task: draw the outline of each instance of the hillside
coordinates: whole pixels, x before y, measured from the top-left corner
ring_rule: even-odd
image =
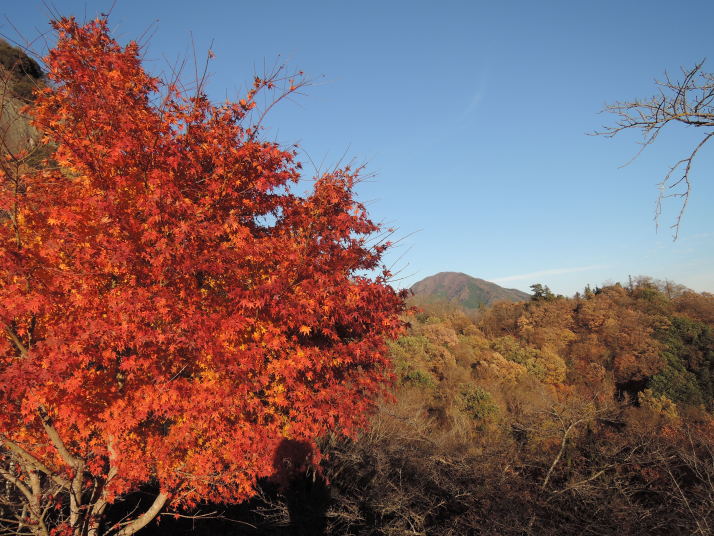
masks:
[[[458,272],[441,272],[418,282],[411,287],[413,294],[429,301],[445,300],[469,309],[475,309],[485,305],[489,305],[499,302],[517,302],[529,300],[531,295],[518,290],[504,288],[496,284]]]
[[[38,135],[36,130],[29,124],[29,120],[22,112],[22,108],[33,100],[32,92],[38,86],[42,86],[44,75],[39,65],[21,50],[13,47],[6,42],[0,39],[0,146],[3,153],[17,154],[25,150],[31,151],[35,146]]]

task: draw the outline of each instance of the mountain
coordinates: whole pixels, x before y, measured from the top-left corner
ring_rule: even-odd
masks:
[[[507,289],[493,283],[461,273],[453,272],[441,272],[418,282],[411,287],[411,291],[417,296],[430,300],[445,300],[459,305],[466,308],[475,309],[483,305],[489,305],[501,301],[516,302],[529,300],[531,296],[529,294],[516,289]]]

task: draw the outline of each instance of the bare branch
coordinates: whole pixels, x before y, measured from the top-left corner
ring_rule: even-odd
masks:
[[[159,513],[167,501],[169,496],[161,491],[155,499],[149,509],[125,526],[115,535],[120,536],[131,536],[151,522]]]
[[[682,81],[672,80],[666,72],[664,80],[655,80],[659,92],[648,99],[619,102],[607,106],[603,111],[615,114],[618,118],[614,126],[605,126],[604,130],[593,133],[610,138],[626,130],[639,130],[642,135],[641,148],[627,165],[637,158],[645,148],[653,144],[664,128],[670,124],[679,124],[690,127],[710,129],[714,127],[714,74],[702,71],[704,59],[689,69],[682,68]],[[658,225],[661,214],[663,200],[671,197],[680,198],[680,209],[673,225],[673,239],[678,239],[680,226],[692,188],[690,173],[693,161],[701,147],[707,143],[714,134],[714,130],[707,132],[688,157],[682,159],[673,166],[658,185],[659,191],[655,212],[655,220]],[[671,191],[679,185],[684,189],[677,191]],[[679,169],[682,173],[675,179],[675,174]]]

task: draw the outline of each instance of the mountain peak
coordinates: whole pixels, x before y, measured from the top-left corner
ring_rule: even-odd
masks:
[[[411,289],[414,295],[429,299],[444,300],[472,310],[484,305],[489,305],[501,301],[516,302],[529,300],[531,295],[516,289],[510,289],[504,288],[494,283],[459,272],[441,272],[434,275],[427,277],[413,285]]]

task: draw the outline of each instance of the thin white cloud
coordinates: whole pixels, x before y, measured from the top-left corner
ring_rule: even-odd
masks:
[[[490,66],[487,64],[481,68],[480,72],[476,78],[477,83],[470,98],[461,112],[457,117],[456,121],[459,123],[464,121],[476,111],[482,104],[486,96],[490,78]]]
[[[478,106],[479,106],[483,99],[483,91],[481,90],[475,93],[472,97],[469,103],[466,107],[461,116],[461,120],[465,118],[475,111]]]
[[[593,270],[605,268],[605,266],[599,265],[588,266],[565,268],[558,268],[545,270],[523,274],[515,275],[499,278],[491,279],[492,282],[497,283],[501,283],[513,281],[528,280],[528,279],[533,280],[543,276],[560,275]]]

